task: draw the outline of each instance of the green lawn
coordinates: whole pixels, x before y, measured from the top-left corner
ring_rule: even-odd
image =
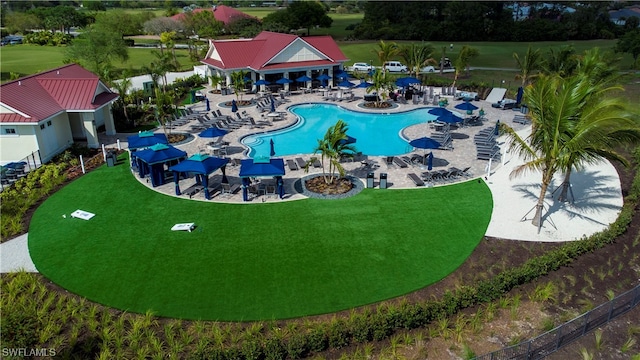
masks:
[[[29,231],[29,250],[38,270],[49,279],[71,291],[103,304],[128,311],[143,313],[149,309],[159,316],[191,319],[234,320],[278,319],[333,312],[398,296],[424,287],[441,279],[461,265],[481,240],[490,220],[492,202],[489,188],[480,180],[443,187],[408,190],[365,190],[357,196],[341,200],[307,200],[250,204],[219,204],[165,196],[147,188],[134,179],[127,166],[123,164],[115,167],[102,167],[70,184],[52,196],[38,208],[32,219]],[[182,222],[195,222],[199,227],[192,233],[170,231],[171,225]],[[77,209],[93,212],[97,215],[89,221],[70,218],[69,214]]]

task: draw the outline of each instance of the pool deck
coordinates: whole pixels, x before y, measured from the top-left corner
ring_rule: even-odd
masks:
[[[509,176],[514,167],[523,162],[509,153],[505,153],[505,138],[499,138],[497,143],[502,144],[502,160],[492,161],[489,171],[489,161],[476,159],[476,151],[473,138],[480,130],[494,126],[498,120],[511,126],[525,138],[531,126],[513,122],[514,116],[522,114],[518,111],[497,109],[482,100],[472,102],[486,113],[482,126],[452,128],[453,150],[433,150],[434,157],[433,170],[447,169],[452,166],[461,169],[469,167],[470,176],[456,181],[486,181],[494,196],[494,209],[487,235],[502,238],[535,241],[565,241],[577,239],[603,229],[616,218],[622,205],[622,198],[619,179],[614,167],[608,161],[591,168],[587,172],[572,174],[572,189],[576,198],[574,203],[558,203],[550,195],[563,180],[558,175],[547,194],[546,207],[550,211],[540,231],[529,222],[532,213],[526,214],[535,205],[539,192],[540,174],[533,173],[511,180]],[[427,169],[423,166],[410,165],[403,169],[395,165],[387,165],[385,157],[365,156],[360,160],[342,164],[349,175],[359,178],[366,184],[367,173],[375,173],[375,187],[378,188],[381,173],[388,174],[388,190],[410,188],[419,189],[409,177],[409,172],[419,175]],[[306,198],[294,188],[294,183],[303,176],[323,172],[320,168],[310,168],[308,174],[303,170],[290,171],[287,166],[284,178],[286,196],[282,199],[260,195],[245,203],[242,199],[242,191],[232,195],[213,192],[211,200],[206,200],[202,192],[195,194],[191,200],[200,201],[253,204],[264,202],[291,201]],[[426,105],[400,104],[393,109],[377,110],[365,110],[357,105],[363,103],[364,89],[353,89],[356,100],[336,102],[323,100],[322,93],[299,94],[287,96],[285,103],[278,106],[276,111],[285,111],[288,106],[301,103],[324,102],[338,105],[348,109],[368,112],[399,112],[411,110]],[[247,149],[238,141],[245,135],[276,130],[292,125],[298,119],[288,112],[286,118],[262,129],[244,126],[225,135],[224,140],[230,142],[227,157],[242,159]],[[191,142],[175,146],[190,154],[211,152],[206,145],[212,140],[199,138],[196,132],[189,130],[194,121],[171,131],[192,133],[196,136]],[[409,139],[430,136],[434,131],[427,122],[404,128],[403,135]],[[212,110],[220,109],[223,114],[232,115],[230,108],[217,106],[233,99],[236,95],[222,95],[207,93]],[[126,148],[126,133],[108,137],[102,136],[101,140],[108,147],[115,147],[116,138],[120,139],[122,148]],[[239,166],[227,165],[226,174],[231,184],[240,183]],[[261,113],[255,106],[240,107],[256,120],[268,120],[266,111]],[[176,196],[173,181],[153,189],[171,196]],[[210,176],[210,183],[221,183],[221,172],[216,172]],[[194,184],[194,179],[180,180],[181,190]],[[460,102],[449,97],[448,109],[464,113],[453,107]],[[445,186],[454,182],[449,181],[437,183],[426,183],[427,187],[434,186]],[[286,160],[298,157],[309,159],[311,154],[284,156]],[[192,106],[195,110],[204,111],[204,102]],[[136,179],[151,188],[151,184],[145,179],[140,179],[136,174]],[[242,99],[251,99],[257,95],[245,94]],[[417,149],[410,154],[424,154],[424,150]]]

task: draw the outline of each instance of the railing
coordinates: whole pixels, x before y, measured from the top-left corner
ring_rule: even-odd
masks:
[[[530,360],[542,359],[552,353],[586,334],[590,331],[609,322],[613,319],[631,310],[640,303],[640,284],[633,289],[617,296],[617,297],[608,302],[601,305],[533,339],[477,357],[474,359],[483,360],[522,359]]]

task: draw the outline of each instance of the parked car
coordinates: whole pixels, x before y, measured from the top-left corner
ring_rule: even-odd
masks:
[[[23,42],[23,38],[20,36],[8,35],[0,41],[0,45],[5,46],[5,45],[9,45],[22,44]]]
[[[434,66],[426,66],[422,68],[421,67],[420,72],[428,72],[426,73],[434,72],[435,70]]]
[[[444,68],[451,68],[452,66],[451,60],[447,57],[445,57],[443,62],[442,58],[439,63],[440,63],[440,67],[441,66]]]
[[[407,66],[397,61],[390,61],[384,63],[383,67],[386,71],[393,72],[407,72],[408,70]]]
[[[369,64],[362,62],[357,62],[353,64],[350,69],[352,71],[364,72],[368,72],[372,70],[373,68],[374,67],[370,64]]]

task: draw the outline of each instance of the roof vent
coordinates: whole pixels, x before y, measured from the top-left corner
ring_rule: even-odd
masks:
[[[59,75],[60,75],[59,69],[56,74]]]
[[[20,86],[21,85],[21,81],[18,81],[18,85]]]

